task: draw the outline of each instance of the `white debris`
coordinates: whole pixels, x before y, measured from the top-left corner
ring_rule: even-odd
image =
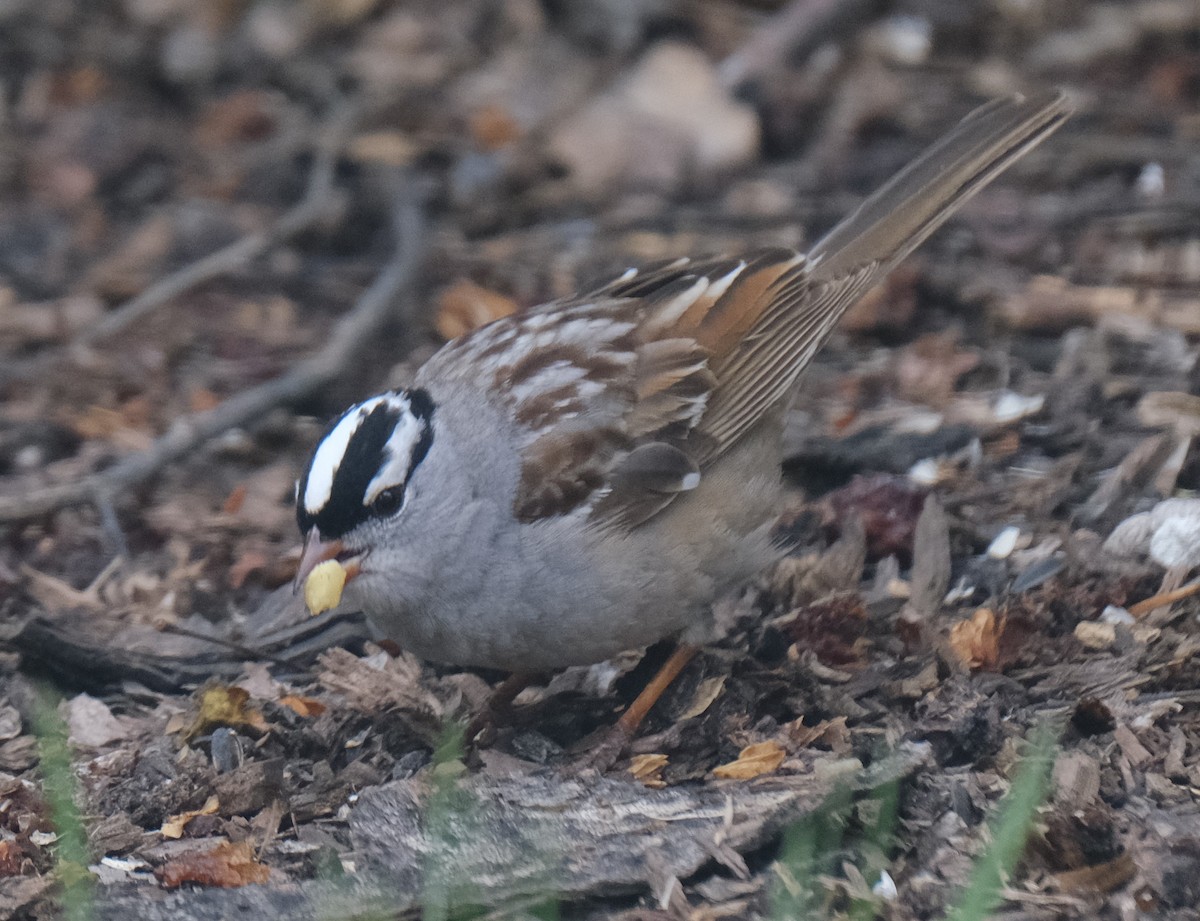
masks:
[[[1184,567],[1190,569],[1200,563],[1200,509],[1195,509],[1195,513],[1167,518],[1154,532],[1150,541],[1150,556],[1154,561],[1167,568]]]
[[[872,888],[873,894],[885,901],[892,901],[896,899],[898,895],[898,889],[894,880],[886,870],[881,870],[880,877]]]
[[[1008,526],[999,532],[987,549],[986,553],[989,558],[997,560],[1007,559],[1013,552],[1021,535],[1020,529],[1015,526]]]
[[[1165,191],[1165,172],[1163,166],[1156,162],[1151,162],[1144,165],[1135,183],[1135,190],[1141,197],[1149,199],[1158,199],[1162,197]]]
[[[1148,555],[1153,561],[1166,568],[1180,568],[1191,569],[1200,564],[1200,499],[1177,498],[1164,500],[1149,511],[1130,516],[1116,527],[1105,542],[1104,549],[1112,553],[1122,555]]]
[[[1099,619],[1102,622],[1117,625],[1123,625],[1130,626],[1137,622],[1133,616],[1126,608],[1109,604],[1102,612]]]
[[[998,397],[993,407],[993,414],[997,422],[1004,423],[1016,421],[1040,412],[1044,405],[1045,399],[1044,395],[1025,396],[1011,391],[1004,391]]]
[[[941,479],[941,468],[939,462],[933,458],[926,458],[913,464],[907,472],[908,477],[916,483],[927,486],[936,485]]]
[[[968,582],[964,575],[959,581],[946,595],[943,603],[947,605],[951,605],[959,603],[972,597],[975,593],[977,589],[975,585]]]

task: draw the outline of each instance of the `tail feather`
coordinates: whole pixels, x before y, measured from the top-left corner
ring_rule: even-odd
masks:
[[[997,100],[976,110],[873,194],[809,250],[814,280],[837,278],[868,262],[880,263],[879,277],[912,252],[968,199],[1051,133],[1070,115],[1071,107],[1060,93],[1047,93],[1030,98],[1016,97]]]

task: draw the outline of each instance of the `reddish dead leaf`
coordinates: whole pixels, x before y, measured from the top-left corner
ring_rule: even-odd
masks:
[[[23,867],[27,859],[15,840],[0,841],[0,878],[7,878],[22,875]]]
[[[278,700],[280,704],[289,708],[300,716],[305,718],[319,716],[325,712],[327,708],[321,701],[313,698],[296,695],[285,695]]]
[[[103,71],[91,65],[84,65],[61,71],[54,75],[49,88],[50,99],[58,106],[81,106],[94,102],[109,89],[111,81]]]
[[[906,398],[935,405],[946,403],[955,391],[958,379],[979,364],[978,352],[960,349],[957,332],[949,332],[927,334],[901,350],[896,364],[895,373],[900,393]]]
[[[202,147],[219,148],[230,144],[267,139],[276,129],[276,121],[269,94],[258,90],[239,90],[210,105],[203,115],[195,131],[195,139]]]
[[[265,569],[270,564],[270,559],[262,550],[250,549],[242,553],[229,569],[227,580],[230,587],[236,589],[240,588],[249,576],[255,572]]]
[[[518,306],[512,299],[483,287],[467,279],[461,279],[443,291],[440,297],[435,322],[436,329],[442,337],[449,340],[455,338],[492,321],[516,312]]]
[[[187,883],[227,888],[266,883],[269,877],[269,868],[256,860],[252,844],[248,840],[235,843],[223,842],[211,851],[184,854],[170,861],[155,874],[165,888],[177,888]]]
[[[239,484],[230,493],[222,504],[222,512],[231,515],[237,514],[242,508],[245,502],[247,495],[247,489],[245,484]]]
[[[217,394],[206,388],[198,387],[191,390],[188,395],[189,407],[191,411],[196,413],[210,411],[216,408],[221,401]]]
[[[856,302],[846,314],[842,321],[842,328],[848,331],[859,332],[893,330],[904,330],[911,322],[917,306],[916,289],[921,276],[921,270],[916,259],[907,261],[890,273],[883,283],[875,286]]]
[[[471,114],[469,124],[470,133],[476,144],[485,151],[494,151],[509,145],[520,138],[521,134],[520,124],[508,109],[499,105],[492,104],[483,106]]]
[[[219,802],[217,796],[210,796],[203,806],[197,810],[191,810],[166,818],[160,830],[160,834],[169,839],[178,839],[182,837],[187,825],[194,819],[200,816],[216,815],[219,808]]]
[[[220,685],[207,688],[201,691],[199,712],[185,734],[185,738],[189,740],[217,726],[247,729],[263,734],[271,728],[258,710],[248,706],[249,694],[241,687]]]
[[[998,618],[994,612],[987,608],[980,608],[970,618],[960,621],[951,628],[948,645],[963,664],[972,670],[985,669],[994,669],[999,661],[1000,647],[1000,639],[1004,631],[1004,618]]]
[[[868,560],[875,561],[894,554],[906,565],[910,562],[917,521],[924,506],[927,493],[906,477],[881,474],[870,477],[858,477],[826,498],[826,526],[836,534],[843,529],[847,520],[857,517],[862,522],[867,544]]]
[[[765,742],[752,744],[742,749],[737,760],[717,767],[713,772],[714,776],[721,779],[732,779],[745,780],[775,772],[786,758],[786,752],[777,742],[770,740]]]
[[[867,618],[866,608],[857,594],[842,594],[798,609],[791,621],[783,623],[780,628],[791,640],[803,649],[812,651],[824,665],[841,666],[861,661]]]

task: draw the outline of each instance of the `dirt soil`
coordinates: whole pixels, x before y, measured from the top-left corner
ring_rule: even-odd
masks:
[[[762,918],[808,891],[812,917],[941,918],[958,895],[1037,727],[1057,732],[1059,747],[1026,854],[1003,888],[1000,919],[1200,919],[1200,600],[1189,581],[1200,551],[1200,363],[1200,7],[1192,0],[845,0],[529,0],[14,1],[0,6],[0,918],[54,918],[64,893],[88,892],[94,918],[363,917]],[[500,676],[420,664],[349,610],[310,619],[288,587],[299,560],[292,485],[325,422],[351,401],[402,380],[445,337],[655,259],[806,244],[984,98],[1060,86],[1078,106],[1072,121],[975,199],[851,314],[809,373],[787,431],[789,499],[777,526],[790,555],[717,611],[726,636],[696,659],[652,713],[631,753],[602,776],[571,773],[575,752],[629,703],[670,648],[552,677],[525,691],[474,746],[456,746],[446,728],[479,712]],[[797,828],[817,837],[816,877],[796,879]],[[86,851],[74,855],[62,805],[73,778]],[[70,742],[71,769],[53,768],[56,720]]]

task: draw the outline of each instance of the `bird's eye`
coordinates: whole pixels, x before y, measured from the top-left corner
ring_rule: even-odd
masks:
[[[386,489],[379,494],[372,503],[370,507],[372,514],[381,517],[391,516],[397,512],[403,503],[404,495],[403,487],[396,486]]]

